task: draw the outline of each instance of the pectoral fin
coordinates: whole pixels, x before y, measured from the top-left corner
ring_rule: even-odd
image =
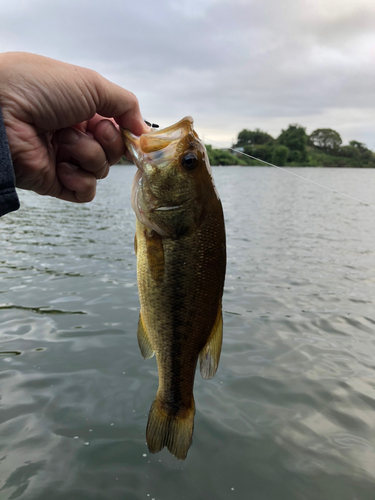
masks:
[[[221,351],[223,330],[222,309],[220,304],[215,322],[208,340],[206,345],[201,351],[199,355],[200,366],[200,370],[202,378],[207,379],[211,379],[215,374],[217,370],[219,362]]]
[[[147,332],[145,328],[142,316],[142,313],[140,313],[137,332],[138,344],[140,348],[142,356],[146,359],[153,357],[154,353],[154,350],[149,339]]]

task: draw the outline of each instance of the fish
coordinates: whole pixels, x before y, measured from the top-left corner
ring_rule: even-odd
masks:
[[[226,264],[226,241],[223,209],[213,178],[205,146],[194,129],[192,117],[187,116],[174,125],[144,134],[139,137],[122,128],[124,142],[137,168],[132,187],[131,201],[136,217],[135,249],[137,261],[137,279],[140,304],[140,312],[137,334],[139,347],[144,358],[150,358],[155,354],[158,368],[159,384],[156,396],[150,408],[146,432],[147,445],[150,453],[157,453],[165,447],[178,459],[184,460],[191,445],[194,425],[195,407],[193,389],[197,364],[199,359],[201,376],[205,379],[210,379],[215,375],[220,359],[223,332],[222,301]]]

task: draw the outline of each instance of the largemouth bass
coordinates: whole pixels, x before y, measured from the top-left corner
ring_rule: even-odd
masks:
[[[174,125],[136,137],[128,131],[122,130],[125,143],[138,169],[132,187],[132,206],[136,215],[135,247],[137,258],[137,279],[141,307],[137,333],[140,350],[145,359],[156,355],[159,377],[159,386],[156,397],[150,409],[146,433],[147,443],[150,453],[156,453],[165,447],[179,459],[185,459],[192,440],[195,410],[193,389],[196,367],[199,357],[201,374],[204,379],[213,378],[218,366],[222,342],[222,300],[226,263],[225,229],[222,206],[212,178],[211,170],[205,147],[193,128],[193,118],[187,117]]]

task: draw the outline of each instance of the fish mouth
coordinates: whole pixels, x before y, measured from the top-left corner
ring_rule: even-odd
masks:
[[[191,116],[187,116],[175,124],[165,128],[152,131],[141,136],[139,145],[143,153],[149,154],[156,153],[156,159],[162,155],[162,150],[178,142],[186,135],[193,130],[193,119]]]
[[[178,205],[174,206],[163,206],[153,209],[156,211],[171,211],[176,210],[182,207],[182,205]]]
[[[187,135],[191,135],[193,139],[198,137],[193,128],[194,122],[192,116],[187,116],[175,124],[165,128],[151,131],[138,137],[134,135],[128,130],[122,129],[121,130],[125,143],[134,162],[143,173],[149,164],[159,168],[166,166],[173,158],[175,154],[176,148],[181,139]]]

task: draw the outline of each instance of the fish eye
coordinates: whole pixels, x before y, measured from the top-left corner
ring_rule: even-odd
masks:
[[[187,170],[192,170],[197,167],[198,163],[198,159],[196,155],[196,154],[189,152],[182,157],[182,166]]]

